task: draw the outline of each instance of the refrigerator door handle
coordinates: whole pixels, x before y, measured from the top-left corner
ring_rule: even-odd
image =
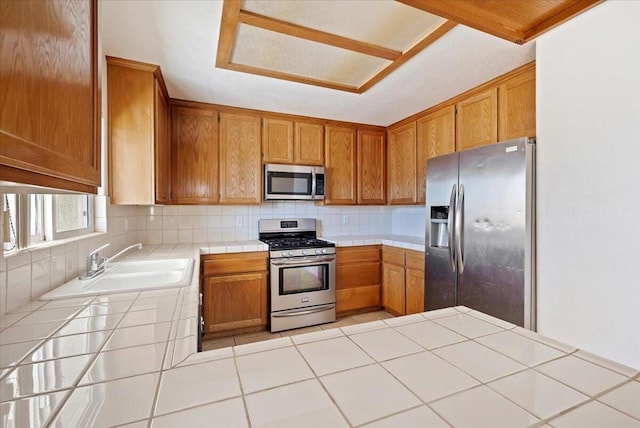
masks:
[[[449,230],[448,237],[449,261],[452,272],[456,272],[456,264],[454,254],[455,227],[455,211],[457,195],[456,188],[456,184],[453,184],[450,199],[450,203],[448,213],[448,226]]]
[[[464,237],[464,186],[461,183],[456,208],[455,221],[456,229],[455,233],[456,247],[456,254],[458,269],[459,273],[462,274],[464,270],[464,249],[463,245]]]

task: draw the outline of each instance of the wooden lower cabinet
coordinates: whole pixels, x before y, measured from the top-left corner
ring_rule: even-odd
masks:
[[[387,311],[395,315],[401,315],[424,312],[424,253],[417,251],[385,246],[383,247],[382,304]]]
[[[368,308],[379,308],[381,304],[380,298],[381,284],[381,245],[367,246],[341,247],[336,248],[336,288],[337,310],[338,315]]]
[[[267,265],[268,256],[266,252],[257,252],[253,253],[237,253],[202,256],[203,290],[203,303],[204,329],[205,333],[218,333],[224,331],[252,327],[266,327],[268,320],[268,291],[267,282],[268,278]]]

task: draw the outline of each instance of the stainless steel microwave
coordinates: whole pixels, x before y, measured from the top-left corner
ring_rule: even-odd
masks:
[[[325,193],[325,176],[324,167],[293,165],[265,164],[264,177],[264,200],[320,200],[324,199]]]

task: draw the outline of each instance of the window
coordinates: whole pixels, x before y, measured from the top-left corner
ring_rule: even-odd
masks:
[[[3,250],[10,251],[35,245],[44,241],[50,241],[72,237],[93,232],[93,195],[60,194],[56,195],[46,194],[5,194],[3,198],[3,209],[5,218],[4,239]]]

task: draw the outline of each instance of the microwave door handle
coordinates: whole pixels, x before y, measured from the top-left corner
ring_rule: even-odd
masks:
[[[316,173],[314,168],[311,168],[312,185],[311,192],[311,198],[314,199],[316,198]]]

